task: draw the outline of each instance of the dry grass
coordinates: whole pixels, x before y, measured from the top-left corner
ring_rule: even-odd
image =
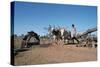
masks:
[[[90,61],[96,61],[97,59],[97,48],[93,48],[79,47],[75,47],[75,45],[63,45],[65,46],[59,45],[60,46],[56,45],[50,45],[46,47],[42,47],[38,45],[36,46],[37,45],[33,46],[34,47],[30,48],[30,50],[22,52],[19,52],[19,54],[15,56],[15,65],[24,65],[39,64],[43,64],[56,63],[60,63],[71,62],[75,62]],[[46,43],[45,45],[47,45]]]
[[[15,57],[15,65],[24,65],[39,64],[43,64],[58,63],[72,62],[76,62],[89,61],[96,61],[97,59],[97,48],[93,48],[81,47],[77,47],[74,45],[69,44],[71,45],[62,45],[60,42],[59,45],[54,44],[52,43],[48,43],[53,41],[48,40],[46,41],[47,40],[42,41],[41,39],[41,45],[34,45],[33,47],[26,51],[19,52]],[[16,48],[20,48],[22,39],[20,38],[16,39],[15,39],[14,43],[14,47]]]
[[[16,49],[21,47],[22,38],[18,37],[14,39],[14,48]]]

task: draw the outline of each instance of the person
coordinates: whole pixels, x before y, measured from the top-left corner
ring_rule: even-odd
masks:
[[[71,34],[71,38],[73,42],[74,45],[74,40],[76,40],[79,44],[79,41],[76,37],[76,28],[74,24],[72,24]]]

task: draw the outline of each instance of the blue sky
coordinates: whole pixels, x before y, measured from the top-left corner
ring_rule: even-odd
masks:
[[[97,25],[97,7],[95,6],[87,6],[73,5],[69,5],[55,4],[41,3],[21,2],[15,2],[15,6],[14,10],[15,8],[14,16],[15,14],[14,19],[14,33],[18,35],[25,34],[29,31],[33,30],[34,31],[40,35],[43,35],[47,33],[47,32],[44,28],[44,27],[48,27],[49,24],[53,26],[53,25],[58,26],[65,27],[69,29],[69,30],[71,29],[71,25],[74,24],[75,24],[76,27],[78,32],[84,31],[90,28],[96,27]]]

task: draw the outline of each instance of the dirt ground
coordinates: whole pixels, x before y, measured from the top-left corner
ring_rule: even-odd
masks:
[[[74,45],[69,44],[71,45],[62,45],[64,46],[60,45],[52,45],[46,46],[46,43],[44,47],[44,45],[39,46],[41,45],[36,45],[31,48],[27,51],[19,52],[15,57],[15,65],[24,65],[39,64],[44,64],[59,63],[76,62],[91,61],[96,61],[97,59],[97,48],[80,47],[77,47]]]

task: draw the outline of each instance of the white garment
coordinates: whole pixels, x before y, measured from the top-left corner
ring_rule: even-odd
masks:
[[[75,37],[76,35],[76,28],[74,28],[76,27],[72,28],[71,33],[71,37]]]
[[[64,28],[60,29],[61,32],[61,36],[63,36],[64,32]]]

